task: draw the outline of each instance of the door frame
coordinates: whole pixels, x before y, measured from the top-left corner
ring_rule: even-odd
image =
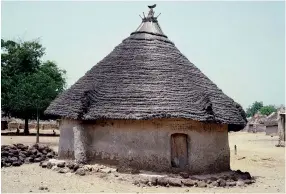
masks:
[[[187,163],[185,167],[186,168],[188,168],[189,164],[189,154],[190,150],[189,145],[190,144],[189,141],[190,143],[189,139],[189,135],[185,133],[175,132],[177,133],[171,133],[169,136],[170,145],[169,143],[170,149],[169,148],[170,157],[170,164],[171,168],[178,170],[182,170],[182,168],[178,167],[174,167],[172,164],[172,137],[176,136],[177,135],[181,135],[185,136],[186,140],[186,144],[187,152],[186,151],[187,159]]]

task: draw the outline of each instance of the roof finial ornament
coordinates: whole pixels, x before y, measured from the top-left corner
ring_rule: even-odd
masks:
[[[142,15],[138,15],[141,17],[143,22],[157,22],[157,19],[161,13],[156,17],[154,16],[155,12],[153,10],[156,6],[156,4],[153,5],[148,6],[148,8],[150,8],[149,12],[147,16],[147,18],[144,13],[143,11],[143,18],[140,16]]]
[[[154,10],[152,9],[156,7],[156,4],[152,5],[147,7],[151,9],[150,10],[147,17],[151,17],[149,18],[154,17],[154,13],[156,12],[152,11]]]

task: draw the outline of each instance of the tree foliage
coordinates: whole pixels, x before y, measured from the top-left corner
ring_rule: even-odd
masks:
[[[263,106],[263,102],[261,102],[255,101],[250,107],[246,109],[246,111],[247,117],[251,117],[255,115]]]
[[[274,107],[276,106],[270,105],[266,105],[268,106],[264,106],[258,111],[263,115],[267,115],[267,116],[274,112],[275,112],[278,110]]]
[[[65,76],[66,72],[58,68],[55,62],[51,61],[42,62],[41,58],[45,53],[45,49],[38,41],[16,42],[9,40],[6,41],[1,39],[2,60],[1,61],[1,90],[2,88],[1,96],[2,110],[10,116],[12,116],[25,119],[25,123],[29,119],[35,118],[38,110],[42,118],[43,112],[55,97],[64,90],[66,83]]]
[[[263,102],[261,102],[255,101],[250,107],[246,109],[246,111],[247,117],[251,117],[255,115],[255,114],[259,112],[259,113],[263,115],[267,115],[267,116],[271,114],[272,113],[277,111],[277,108],[273,105],[271,105],[263,106]]]

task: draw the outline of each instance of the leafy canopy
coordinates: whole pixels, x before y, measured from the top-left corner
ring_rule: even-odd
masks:
[[[267,115],[267,116],[271,114],[272,113],[277,111],[277,108],[273,105],[271,105],[263,106],[263,102],[261,102],[255,101],[250,107],[246,109],[246,111],[247,117],[251,117],[255,115],[255,114],[259,112],[259,113],[263,115]]]
[[[251,117],[255,115],[263,106],[263,102],[261,102],[255,101],[250,107],[246,109],[246,111],[247,117]]]
[[[264,106],[258,111],[263,115],[267,115],[267,116],[274,112],[275,112],[278,110],[274,107],[276,106],[270,105],[266,106]]]
[[[7,114],[15,117],[28,119],[36,117],[37,111],[43,116],[43,112],[51,102],[60,93],[65,89],[66,83],[65,75],[66,71],[59,69],[54,61],[50,61],[42,62],[41,58],[45,53],[45,49],[38,41],[16,42],[9,40],[6,41],[1,39],[2,60],[1,61],[1,87],[2,91],[1,95],[2,109]]]

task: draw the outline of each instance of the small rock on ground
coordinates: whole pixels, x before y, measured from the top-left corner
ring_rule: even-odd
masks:
[[[78,168],[75,173],[76,174],[81,175],[79,176],[84,176],[86,173],[84,169],[82,168]]]

